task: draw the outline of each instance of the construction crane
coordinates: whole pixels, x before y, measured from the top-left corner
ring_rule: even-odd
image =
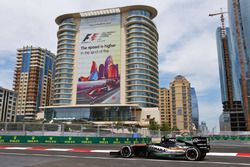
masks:
[[[213,13],[208,15],[211,16],[215,16],[220,15],[222,27],[221,25],[221,33],[223,39],[226,35],[225,22],[224,15],[223,14],[228,12],[224,12],[223,13],[222,8],[220,8],[221,11],[217,13]]]

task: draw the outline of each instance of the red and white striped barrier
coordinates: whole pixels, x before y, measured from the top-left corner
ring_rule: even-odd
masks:
[[[54,148],[36,147],[16,147],[4,146],[0,146],[0,150],[23,150],[40,151],[51,151],[68,152],[86,153],[108,153],[112,151],[119,151],[117,150],[92,150],[80,148]],[[250,153],[230,153],[214,152],[210,152],[206,154],[208,155],[206,156],[222,156],[239,157],[250,157]]]

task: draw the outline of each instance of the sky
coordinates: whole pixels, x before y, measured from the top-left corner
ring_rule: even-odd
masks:
[[[148,5],[158,9],[158,14],[154,20],[158,30],[159,36],[158,50],[159,56],[159,65],[160,87],[169,87],[169,83],[173,80],[176,75],[184,75],[195,89],[197,94],[199,109],[200,121],[205,121],[210,129],[214,128],[217,132],[219,129],[219,116],[222,111],[217,52],[215,34],[216,29],[220,24],[220,17],[208,17],[209,13],[219,12],[221,8],[226,11],[227,9],[227,0],[131,0],[39,0],[0,0],[0,69],[0,86],[7,88],[12,89],[13,78],[16,59],[16,49],[31,45],[37,47],[46,48],[56,54],[57,40],[57,31],[58,27],[54,19],[61,14],[87,11],[92,10],[133,5]],[[226,24],[228,20],[226,17]]]

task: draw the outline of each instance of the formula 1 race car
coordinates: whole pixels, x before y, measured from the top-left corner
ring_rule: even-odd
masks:
[[[160,143],[156,144],[137,144],[125,146],[122,147],[119,151],[115,152],[110,152],[111,157],[112,156],[118,156],[126,158],[135,157],[156,158],[169,158],[182,157],[188,159],[186,160],[195,161],[203,160],[208,152],[210,151],[210,147],[209,143],[208,138],[204,137],[192,137],[192,141],[185,141],[175,138],[168,138],[162,137]]]

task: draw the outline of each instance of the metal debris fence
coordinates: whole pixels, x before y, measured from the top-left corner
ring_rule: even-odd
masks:
[[[11,123],[5,122],[0,124],[0,136],[54,136],[87,137],[125,137],[140,138],[138,137],[145,138],[159,138],[163,136],[172,137],[178,137],[187,140],[191,139],[191,136],[203,136],[210,137],[210,140],[250,140],[250,132],[224,132],[203,134],[198,132],[194,133],[182,133],[178,131],[173,131],[165,132],[158,130],[150,130],[147,128],[139,128],[135,126],[130,126],[122,124],[99,125],[91,124],[63,124],[55,123],[51,124],[47,123],[34,123],[30,122],[20,123]]]

